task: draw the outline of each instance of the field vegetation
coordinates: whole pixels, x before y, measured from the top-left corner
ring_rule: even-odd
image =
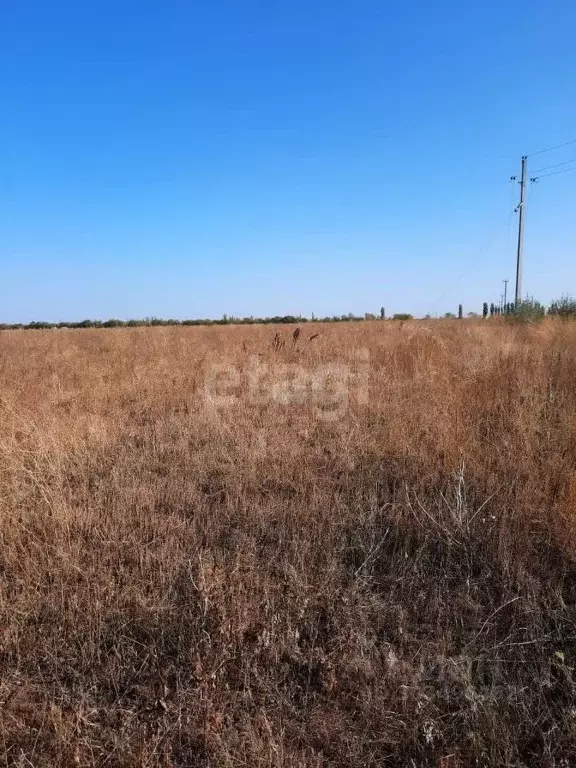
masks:
[[[498,320],[307,323],[298,335],[287,325],[3,331],[0,337],[0,767],[96,766],[131,768],[332,768],[497,766],[551,768],[576,765],[576,323],[550,317],[536,324]]]

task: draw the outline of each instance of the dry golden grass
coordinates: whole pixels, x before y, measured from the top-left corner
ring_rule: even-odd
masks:
[[[307,325],[296,339],[291,328],[250,327],[4,332],[0,338],[0,766],[282,767],[431,766],[570,766],[576,762],[576,567],[576,325],[550,321],[537,325],[442,322]],[[223,363],[237,371],[230,405],[221,403],[222,383],[214,366]],[[246,388],[255,366],[270,366],[257,397]],[[310,374],[316,383],[299,396],[281,383]],[[346,400],[325,366],[351,374]]]

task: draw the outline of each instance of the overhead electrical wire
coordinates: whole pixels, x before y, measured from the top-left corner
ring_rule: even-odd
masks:
[[[576,162],[576,158],[570,160],[559,163],[552,165],[546,166],[535,171],[533,172],[536,174],[549,170],[561,167]]]
[[[565,173],[576,171],[576,168],[568,168],[563,170],[555,171],[548,173],[535,177],[537,181],[538,180]]]
[[[534,156],[538,155],[563,148],[569,146],[576,144],[576,139],[575,139],[568,142],[558,145],[547,148],[531,153],[527,156]]]
[[[444,300],[447,295],[459,285],[462,280],[470,271],[474,263],[479,261],[480,257],[493,248],[497,241],[501,238],[505,231],[501,224],[495,228],[492,235],[480,249],[473,252],[463,265],[462,270],[458,277],[450,283],[436,300],[428,304],[430,309],[434,309]],[[515,213],[517,212],[517,208],[513,208],[510,212],[507,218],[506,226],[509,232],[509,226]]]

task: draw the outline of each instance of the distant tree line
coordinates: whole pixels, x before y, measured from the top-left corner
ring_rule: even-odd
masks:
[[[522,301],[517,303],[498,304],[483,302],[482,318],[503,316],[512,320],[530,320],[544,317],[547,313],[546,307],[532,297],[528,297]],[[549,308],[548,313],[551,313]]]
[[[118,319],[98,320],[87,319],[77,322],[57,322],[33,321],[29,323],[0,323],[0,330],[24,330],[125,328],[161,326],[211,326],[273,324],[304,324],[310,322],[335,323],[368,320],[382,320],[405,321],[415,319],[411,313],[394,313],[391,318],[386,318],[385,311],[383,307],[378,314],[367,312],[362,317],[351,313],[317,318],[313,313],[311,318],[300,315],[296,316],[290,315],[259,318],[251,316],[243,318],[225,315],[218,319],[163,319],[155,317],[123,320]],[[482,318],[502,316],[517,320],[529,320],[541,318],[547,315],[576,320],[576,299],[566,295],[553,301],[548,308],[533,298],[527,298],[518,304],[508,303],[504,306],[493,303],[483,302]],[[459,303],[457,313],[445,312],[444,319],[464,319],[463,305]],[[472,319],[479,316],[473,312],[468,312],[467,316]],[[430,315],[426,315],[424,319],[432,319]]]
[[[483,302],[482,318],[499,316],[503,316],[512,320],[530,319],[530,320],[542,318],[546,316],[554,316],[569,319],[576,319],[576,300],[567,294],[555,300],[547,307],[533,297],[528,297],[517,303],[506,303],[505,305]]]
[[[181,320],[152,317],[124,320],[117,319],[99,320],[87,319],[77,322],[56,322],[34,321],[27,323],[0,323],[0,330],[30,330],[106,328],[125,328],[163,326],[214,326],[237,325],[274,324],[304,324],[310,322],[335,323],[378,319],[377,314],[367,313],[362,317],[349,312],[348,314],[320,317],[313,316],[309,318],[301,315],[296,316],[290,315],[259,318],[251,316],[243,318],[225,315],[218,319],[187,319]],[[404,313],[393,314],[392,320],[406,320],[414,318],[411,314]],[[385,319],[383,308],[380,312],[380,319]]]

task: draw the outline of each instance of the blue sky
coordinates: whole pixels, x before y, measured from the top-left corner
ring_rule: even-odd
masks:
[[[483,3],[364,0],[255,0],[78,2],[6,0],[0,15],[0,321],[16,321],[149,316],[178,317],[365,312],[379,310],[442,313],[462,302],[467,312],[499,297],[502,277],[514,278],[516,216],[511,214],[517,193],[508,178],[519,171],[520,155],[576,139],[576,5],[570,0],[487,0]],[[545,301],[576,288],[576,172],[548,177],[532,188],[527,212],[525,290]],[[576,144],[530,158],[529,171],[576,158]]]

